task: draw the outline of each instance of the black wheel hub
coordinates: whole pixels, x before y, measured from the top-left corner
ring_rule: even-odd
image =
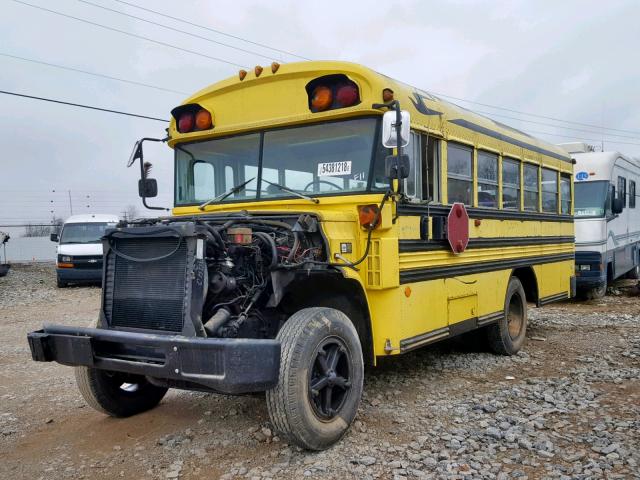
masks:
[[[329,337],[322,341],[316,350],[315,357],[309,373],[309,399],[314,412],[321,420],[331,420],[339,413],[343,406],[351,388],[351,356],[345,344],[339,337]]]

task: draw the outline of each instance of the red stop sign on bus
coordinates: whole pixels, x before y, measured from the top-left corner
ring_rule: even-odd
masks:
[[[457,254],[464,252],[468,244],[469,238],[469,216],[463,203],[454,203],[452,206],[448,216],[447,227],[447,235],[448,241],[453,252]]]

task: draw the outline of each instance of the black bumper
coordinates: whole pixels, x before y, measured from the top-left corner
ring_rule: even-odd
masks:
[[[192,338],[176,335],[164,335],[128,332],[105,329],[45,325],[44,329],[27,334],[33,360],[46,362],[52,361],[71,366],[84,366],[113,371],[124,372],[173,381],[199,385],[223,393],[234,394],[263,391],[275,386],[278,380],[280,361],[280,343],[275,340],[200,338]]]
[[[102,267],[98,268],[84,268],[80,269],[70,268],[57,268],[57,276],[59,280],[67,282],[88,282],[102,282]]]

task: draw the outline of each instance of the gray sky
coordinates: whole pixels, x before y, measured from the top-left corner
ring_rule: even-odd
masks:
[[[557,122],[462,102],[456,102],[556,144],[585,138],[598,145],[603,137],[605,149],[640,155],[640,65],[638,61],[640,1],[437,1],[372,2],[226,1],[191,1],[187,2],[130,0],[139,5],[313,59],[353,60],[414,86],[434,92],[536,114],[616,129],[603,132],[596,128]],[[51,219],[51,209],[61,218],[70,215],[67,190],[71,190],[74,213],[119,213],[129,204],[136,204],[143,213],[137,194],[137,170],[124,168],[135,139],[145,136],[163,136],[163,123],[0,95],[0,129],[4,133],[0,167],[0,224]],[[10,0],[3,0],[0,21],[0,53],[29,58],[189,93],[237,72],[238,67],[163,46],[29,7]],[[0,56],[0,89],[169,119],[169,111],[188,96],[86,75]],[[74,0],[23,0],[33,4],[245,66],[268,65],[272,60],[296,62],[296,58],[150,13],[110,0],[89,1],[261,54],[266,58],[174,32]],[[158,178],[160,195],[153,203],[170,206],[172,199],[172,151],[164,146],[149,146],[144,153],[154,164],[154,176]]]

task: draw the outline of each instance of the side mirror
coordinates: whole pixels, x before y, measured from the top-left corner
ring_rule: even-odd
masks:
[[[156,179],[150,178],[143,178],[138,181],[138,185],[139,195],[142,198],[152,198],[157,196],[158,192],[157,183]]]
[[[408,155],[403,154],[401,155],[390,155],[385,158],[385,176],[392,180],[395,179],[401,180],[409,177],[410,173],[410,160]]]
[[[139,140],[135,142],[132,152],[127,163],[127,168],[131,167],[132,165],[137,159],[142,158],[143,155],[142,150],[142,140]]]
[[[624,208],[623,202],[621,198],[614,198],[612,201],[612,213],[615,214],[621,214]]]
[[[50,236],[50,241],[55,242],[59,242],[59,235],[56,233],[51,233]]]
[[[382,144],[387,148],[396,148],[398,141],[397,116],[397,111],[393,110],[389,110],[383,115],[382,134]],[[400,131],[401,143],[400,147],[404,147],[409,144],[410,136],[410,113],[404,110],[400,112],[401,122]]]

